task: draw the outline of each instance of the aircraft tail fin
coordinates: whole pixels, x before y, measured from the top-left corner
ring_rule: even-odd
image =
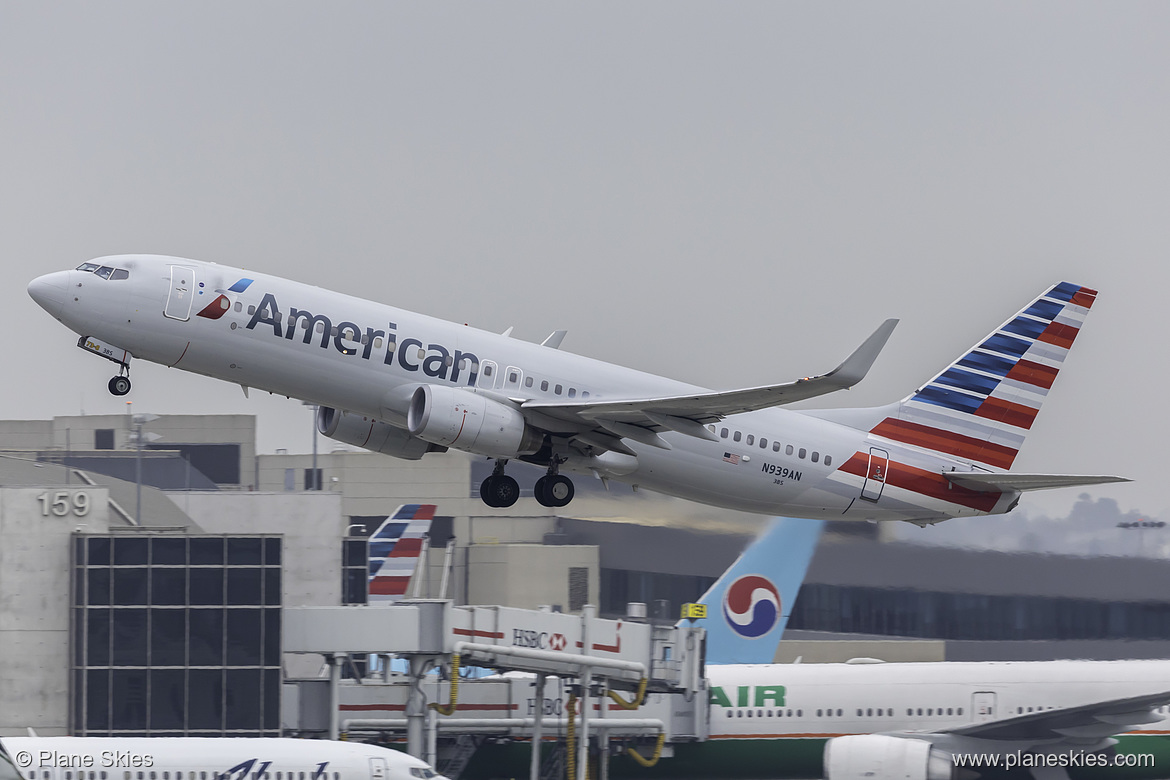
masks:
[[[401,599],[405,594],[421,553],[424,540],[430,529],[436,508],[434,504],[407,504],[401,506],[379,526],[369,538],[369,566],[368,603],[392,603]]]
[[[1063,281],[1047,290],[918,390],[888,410],[888,414],[871,429],[872,434],[969,460],[974,464],[995,469],[1010,468],[1095,299],[1097,291]]]
[[[824,526],[824,521],[799,518],[774,518],[698,602],[707,606],[708,617],[704,623],[707,633],[707,662],[713,664],[750,663],[772,663],[791,610]]]

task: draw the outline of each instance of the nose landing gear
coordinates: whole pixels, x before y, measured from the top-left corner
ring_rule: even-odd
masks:
[[[119,375],[110,379],[108,385],[109,392],[116,396],[123,396],[129,393],[131,386],[131,382],[128,376]]]

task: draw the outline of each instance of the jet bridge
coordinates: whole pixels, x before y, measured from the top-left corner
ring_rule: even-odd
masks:
[[[611,620],[597,618],[591,605],[578,615],[492,606],[454,606],[450,600],[405,600],[389,606],[293,607],[283,609],[283,652],[323,654],[329,662],[329,737],[360,733],[406,738],[408,753],[436,762],[437,734],[485,734],[529,740],[536,746],[552,728],[566,735],[570,753],[576,752],[577,780],[584,780],[591,733],[604,751],[612,737],[653,742],[660,753],[666,740],[706,739],[706,685],[703,674],[704,628],[653,626],[635,619]],[[394,656],[407,660],[408,673],[390,673],[390,663],[382,663],[382,673],[342,684],[342,670],[353,658]],[[497,673],[484,679],[462,679],[458,669],[470,666],[492,669]],[[532,780],[539,778],[539,751],[533,750]],[[559,694],[549,695],[550,681]],[[361,717],[341,718],[343,712]]]

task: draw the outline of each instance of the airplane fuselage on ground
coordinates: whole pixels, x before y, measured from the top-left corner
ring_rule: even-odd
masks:
[[[1018,501],[1019,491],[967,489],[942,474],[986,470],[970,457],[957,457],[800,412],[770,407],[738,414],[660,413],[663,399],[703,400],[710,391],[677,381],[269,275],[214,264],[169,257],[130,255],[100,259],[79,269],[46,275],[29,284],[30,294],[56,318],[83,337],[79,345],[128,366],[129,356],[318,404],[321,431],[341,440],[398,457],[419,458],[426,452],[449,447],[497,459],[519,458],[550,467],[549,480],[561,480],[540,501],[555,507],[568,502],[573,488],[559,470],[608,478],[711,505],[759,513],[819,518],[927,521],[1008,511]],[[504,495],[496,505],[506,505],[516,497]]]

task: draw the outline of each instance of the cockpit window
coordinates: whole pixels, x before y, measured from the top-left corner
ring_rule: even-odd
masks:
[[[425,780],[436,777],[436,773],[429,768],[419,767],[410,767],[410,773],[413,777]]]
[[[114,268],[107,266],[100,266],[94,263],[84,263],[74,270],[85,272],[92,272],[103,279],[112,280],[124,280],[129,278],[129,273],[128,269]]]

